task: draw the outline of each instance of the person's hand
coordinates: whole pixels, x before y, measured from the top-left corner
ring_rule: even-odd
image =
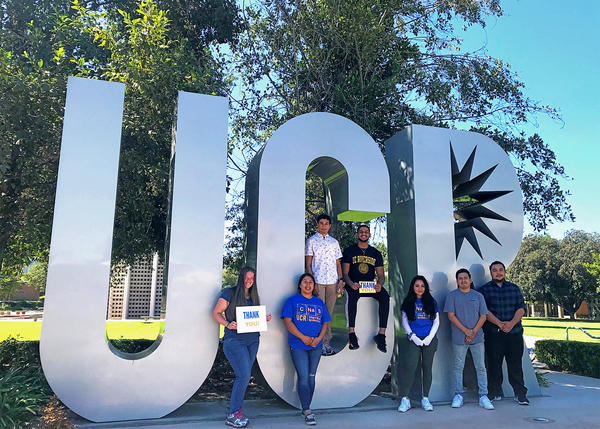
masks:
[[[317,347],[321,340],[317,337],[314,337],[309,345],[314,348],[315,347]]]
[[[233,322],[230,322],[227,326],[228,329],[233,330],[237,330],[237,322],[235,321],[231,321]]]
[[[465,342],[468,343],[472,342],[474,338],[475,337],[468,334],[466,335],[465,336]]]
[[[422,340],[423,345],[425,346],[429,346],[432,341],[434,337],[428,335],[427,337]]]
[[[266,317],[266,321],[269,322],[271,321],[272,317],[272,315],[271,314],[267,314]]]
[[[414,335],[411,337],[411,341],[418,346],[423,346],[424,343],[423,342],[418,336]]]
[[[308,336],[303,336],[302,341],[305,345],[310,346],[313,340],[313,338]]]
[[[338,295],[342,293],[344,286],[344,282],[343,280],[339,280],[338,282],[337,291]]]
[[[509,333],[512,329],[515,326],[510,322],[504,322],[502,327],[501,330],[506,333]]]
[[[382,285],[381,285],[377,283],[378,284],[375,284],[374,288],[376,292],[380,292],[382,288]]]
[[[360,284],[356,282],[357,283],[353,282],[351,286],[352,289],[354,290],[358,290],[360,288]]]

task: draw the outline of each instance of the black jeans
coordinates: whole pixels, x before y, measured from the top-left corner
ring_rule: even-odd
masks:
[[[355,321],[357,310],[357,303],[359,298],[364,297],[370,297],[375,299],[378,301],[379,311],[379,328],[386,328],[388,319],[390,298],[388,293],[382,286],[380,292],[370,293],[364,293],[362,294],[348,286],[344,288],[347,292],[347,316],[348,326],[354,328],[355,326]]]
[[[503,379],[502,366],[503,360],[506,359],[508,376],[509,382],[516,396],[527,394],[527,389],[524,384],[522,365],[522,358],[524,349],[522,333],[512,334],[500,332],[485,332],[485,347],[487,364],[488,386],[489,396],[501,396]]]

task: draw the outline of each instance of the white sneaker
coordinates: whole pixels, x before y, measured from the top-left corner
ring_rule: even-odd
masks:
[[[494,408],[493,404],[487,396],[488,395],[482,395],[479,400],[479,405],[485,409],[488,410],[493,410]]]
[[[403,413],[409,410],[411,407],[410,399],[407,397],[403,397],[401,400],[401,402],[398,408],[398,411]]]
[[[421,401],[422,408],[426,411],[433,411],[433,407],[428,398],[429,397],[423,397]]]
[[[452,402],[452,408],[460,408],[463,404],[463,396],[459,394],[456,394],[453,399]]]

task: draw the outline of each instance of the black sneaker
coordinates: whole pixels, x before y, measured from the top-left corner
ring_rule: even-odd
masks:
[[[304,420],[305,418],[305,424],[308,425],[316,425],[316,419],[314,415],[315,414],[309,413],[311,414],[305,415]]]
[[[356,335],[354,332],[350,332],[352,333],[349,333],[349,349],[351,350],[355,350],[359,348],[358,340]]]
[[[375,337],[374,335],[374,340],[377,346],[377,349],[384,353],[388,352],[387,351],[386,343],[385,338],[385,334],[378,333]]]
[[[526,406],[530,405],[529,401],[525,394],[520,394],[515,397],[515,401],[519,403],[519,405],[523,405]]]

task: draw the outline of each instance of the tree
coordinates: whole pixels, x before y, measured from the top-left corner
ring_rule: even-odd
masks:
[[[597,282],[593,275],[585,268],[593,262],[593,254],[600,252],[600,235],[595,233],[588,233],[574,230],[567,233],[563,240],[557,240],[548,236],[530,236],[526,237],[515,260],[508,269],[509,280],[514,281],[522,287],[526,299],[533,300],[549,300],[561,306],[573,317],[583,301],[590,301],[597,297]]]
[[[594,253],[593,256],[593,262],[587,263],[588,264],[583,264],[588,272],[589,273],[596,279],[596,282],[598,286],[597,292],[599,292],[600,294],[600,253]]]
[[[322,111],[340,114],[359,124],[380,144],[410,123],[448,127],[470,128],[494,138],[515,161],[525,199],[524,206],[530,222],[538,230],[544,230],[549,222],[574,219],[558,181],[565,174],[552,151],[539,135],[527,136],[519,129],[538,114],[559,118],[555,110],[531,100],[525,93],[524,85],[502,60],[479,54],[460,52],[460,41],[454,34],[454,23],[484,26],[486,17],[503,15],[499,1],[479,1],[381,0],[377,1],[351,0],[266,0],[252,4],[245,11],[247,31],[243,33],[235,51],[236,73],[241,90],[235,106],[236,118],[232,127],[234,147],[230,152],[232,171],[243,179],[249,160],[277,127],[290,118],[307,112]]]
[[[124,82],[126,90],[113,250],[113,263],[133,261],[165,248],[172,138],[177,91],[181,90],[225,96],[229,80],[222,72],[218,56],[211,50],[216,44],[234,39],[238,29],[236,5],[228,0],[158,0],[164,5],[193,4],[191,8],[174,12],[180,26],[173,28],[168,13],[151,1],[124,0],[106,1],[26,0],[0,0],[3,13],[0,37],[0,180],[0,267],[3,274],[21,270],[35,260],[45,263],[49,246],[67,76],[72,75]],[[201,17],[203,8],[211,12]]]

